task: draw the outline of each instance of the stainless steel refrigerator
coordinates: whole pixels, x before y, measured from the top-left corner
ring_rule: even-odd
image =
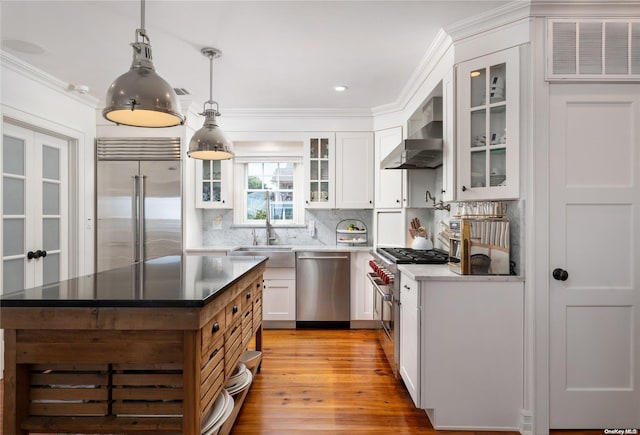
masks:
[[[182,251],[182,190],[180,138],[97,138],[96,146],[96,271],[106,270],[166,255],[180,255]]]

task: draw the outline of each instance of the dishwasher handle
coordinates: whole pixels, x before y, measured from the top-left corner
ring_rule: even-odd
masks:
[[[305,257],[300,256],[299,258],[298,256],[298,260],[349,260],[349,256],[303,256]]]

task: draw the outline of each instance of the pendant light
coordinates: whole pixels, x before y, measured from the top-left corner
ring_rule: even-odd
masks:
[[[133,60],[130,70],[116,79],[111,85],[107,92],[103,114],[106,119],[118,124],[140,127],[169,127],[184,124],[185,118],[181,113],[179,101],[173,88],[156,73],[152,60],[152,53],[149,39],[145,29],[145,0],[141,0],[141,29],[136,29],[135,42],[131,44],[133,48]]]
[[[218,103],[212,99],[213,77],[213,59],[221,56],[222,52],[214,48],[206,47],[200,51],[203,55],[209,58],[210,64],[210,89],[209,100],[204,103],[203,112],[199,114],[205,116],[204,126],[195,133],[190,142],[189,147],[188,156],[192,158],[204,160],[225,160],[230,159],[234,156],[232,143],[220,128],[217,123],[216,117],[221,115],[218,110]],[[206,107],[209,103],[209,108]]]

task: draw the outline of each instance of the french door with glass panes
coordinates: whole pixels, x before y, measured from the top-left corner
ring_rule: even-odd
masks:
[[[66,279],[68,274],[68,141],[11,124],[3,123],[2,158],[2,242],[1,246],[2,268],[2,289],[3,293],[46,284]]]

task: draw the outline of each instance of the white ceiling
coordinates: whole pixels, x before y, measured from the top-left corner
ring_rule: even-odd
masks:
[[[215,61],[213,95],[223,113],[227,109],[368,109],[395,102],[435,37],[439,29],[504,4],[506,0],[390,1],[230,1],[146,0],[146,30],[151,42],[156,71],[174,87],[186,88],[199,104],[209,98],[209,59],[200,54],[201,47],[211,46],[222,50],[223,56]],[[0,0],[2,50],[70,84],[89,86],[90,94],[102,100],[110,83],[130,68],[135,31],[140,25],[140,1]],[[14,47],[24,46],[23,42],[34,44],[45,50],[40,54],[27,53]],[[342,93],[333,92],[333,85],[346,84],[349,90]]]

